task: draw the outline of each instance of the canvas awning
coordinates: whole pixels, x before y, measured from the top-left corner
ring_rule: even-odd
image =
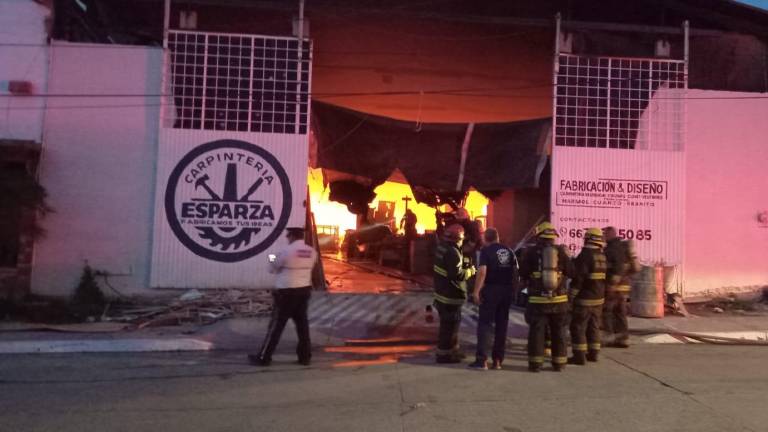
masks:
[[[414,123],[373,115],[319,102],[312,102],[312,127],[316,146],[316,167],[330,169],[372,179],[373,184],[383,183],[397,168],[404,176],[410,185],[440,191],[455,191],[458,183],[463,191],[471,187],[481,191],[499,191],[507,189],[538,187],[539,178],[547,159],[546,146],[551,126],[550,118],[504,123],[474,123],[466,148],[463,181],[459,182],[463,146],[469,125],[465,123]]]

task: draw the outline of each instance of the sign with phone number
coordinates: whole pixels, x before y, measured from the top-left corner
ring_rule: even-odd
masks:
[[[585,231],[589,228],[615,227],[619,238],[634,241],[639,258],[643,263],[680,263],[683,255],[684,156],[682,152],[644,150],[622,151],[598,148],[575,148],[556,146],[553,150],[553,159],[551,193],[551,220],[560,235],[559,242],[563,244],[574,254],[579,253],[584,244]]]
[[[558,230],[562,241],[573,254],[583,245],[583,239],[586,231],[585,229],[567,228],[563,227]],[[628,229],[620,228],[616,230],[619,237],[624,240],[647,241],[651,241],[653,238],[653,230],[649,229]]]

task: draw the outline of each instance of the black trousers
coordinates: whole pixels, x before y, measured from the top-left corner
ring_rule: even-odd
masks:
[[[439,327],[436,355],[448,355],[453,354],[458,351],[459,346],[458,341],[459,330],[461,321],[461,315],[462,305],[455,305],[447,304],[435,301],[434,305],[438,312],[439,316]]]
[[[572,342],[572,351],[584,353],[588,351],[592,353],[596,353],[600,351],[601,345],[600,340],[601,336],[600,325],[603,305],[595,306],[590,306],[574,305],[571,317],[570,329]]]
[[[479,307],[479,315],[477,331],[477,344],[476,359],[481,362],[488,360],[487,351],[493,339],[492,360],[503,361],[506,347],[506,340],[509,318],[509,311],[512,300],[512,291],[509,285],[486,285],[481,292],[481,303]]]
[[[277,289],[273,291],[274,304],[268,329],[258,356],[265,360],[270,361],[277,346],[288,319],[292,319],[295,325],[298,338],[297,354],[300,361],[309,361],[311,357],[311,345],[309,333],[308,310],[308,304],[311,294],[311,286],[299,288]]]
[[[527,314],[529,323],[528,350],[529,363],[542,365],[544,361],[545,339],[546,333],[548,328],[551,336],[552,364],[563,365],[567,363],[567,347],[564,335],[565,331],[565,324],[567,321],[567,312],[558,310],[542,310],[539,306],[528,304]]]
[[[612,291],[608,291],[606,295],[603,314],[603,327],[606,332],[615,334],[615,342],[626,342],[629,337],[627,316],[628,314],[628,293]]]

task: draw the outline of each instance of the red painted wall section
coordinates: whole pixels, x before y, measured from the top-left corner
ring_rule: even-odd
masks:
[[[549,214],[549,191],[545,189],[519,189],[505,191],[497,198],[489,203],[488,212],[488,227],[497,227],[502,243],[514,248],[518,243],[535,224],[539,218]]]

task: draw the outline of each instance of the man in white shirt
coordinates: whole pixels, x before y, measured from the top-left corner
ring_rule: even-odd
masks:
[[[273,296],[273,310],[265,338],[258,354],[248,354],[249,361],[253,364],[263,366],[269,366],[274,352],[288,319],[293,319],[296,328],[298,339],[297,354],[299,363],[303,365],[309,365],[311,358],[311,347],[307,312],[309,299],[311,294],[311,284],[312,270],[317,258],[317,252],[304,242],[304,228],[287,228],[287,237],[289,244],[278,253],[274,260],[270,262],[270,272],[277,274]]]

